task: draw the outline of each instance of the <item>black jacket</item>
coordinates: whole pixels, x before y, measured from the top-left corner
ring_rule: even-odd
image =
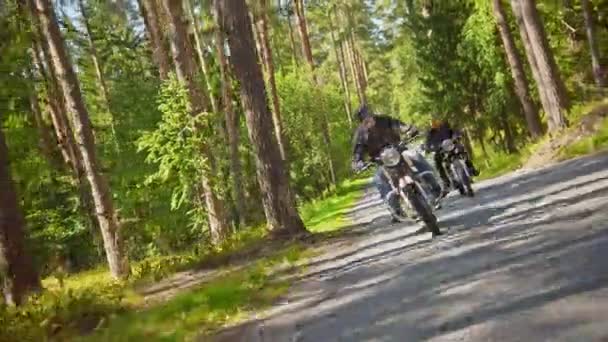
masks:
[[[355,132],[353,144],[354,145],[353,154],[353,162],[356,163],[364,160],[366,154],[372,159],[377,158],[384,147],[391,144],[398,144],[401,140],[401,133],[413,135],[417,133],[417,129],[413,126],[405,124],[399,120],[385,115],[370,115],[362,121]]]
[[[431,151],[439,151],[441,147],[442,142],[447,139],[452,139],[458,132],[454,130],[446,123],[442,123],[438,128],[432,128],[428,131],[426,139],[426,148]]]

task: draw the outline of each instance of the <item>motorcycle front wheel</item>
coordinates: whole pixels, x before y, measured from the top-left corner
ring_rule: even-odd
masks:
[[[468,174],[466,170],[466,166],[462,160],[458,159],[455,163],[456,168],[462,189],[461,194],[471,197],[474,197],[474,192],[472,188],[470,176]],[[459,190],[460,192],[460,187]]]
[[[413,188],[404,189],[402,190],[407,198],[410,204],[425,224],[427,229],[435,236],[441,234],[440,230],[438,226],[437,219],[427,201]]]

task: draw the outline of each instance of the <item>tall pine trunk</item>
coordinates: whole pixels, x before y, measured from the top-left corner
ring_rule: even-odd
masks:
[[[287,22],[290,41],[293,61],[296,66],[299,66],[298,54],[297,51],[298,51],[294,33],[292,19],[291,12],[288,12],[287,17]]]
[[[25,224],[23,215],[18,205],[18,200],[10,173],[7,147],[2,129],[0,124],[0,276],[5,302],[12,305],[19,305],[28,292],[39,290],[41,286],[38,274],[33,264],[31,256],[26,252],[25,241]]]
[[[538,69],[541,82],[540,86],[543,87],[547,100],[547,108],[545,108],[549,119],[549,132],[557,132],[567,126],[566,115],[569,108],[569,101],[567,93],[552,52],[548,43],[542,21],[533,0],[514,0],[519,3],[524,26],[529,39],[531,51],[526,52],[534,55]]]
[[[333,21],[332,12],[335,17],[335,5],[328,13],[328,19],[330,31],[330,35],[336,59],[338,65],[339,73],[341,84],[343,91],[345,109],[347,116],[348,121],[351,128],[353,125],[353,120],[351,108],[350,91],[347,78],[344,57],[344,52],[341,44],[337,41],[335,33],[336,30]]]
[[[523,109],[527,123],[528,130],[532,139],[537,139],[543,134],[541,122],[538,109],[530,95],[529,85],[525,74],[525,70],[507,21],[501,0],[493,0],[493,8],[494,14],[499,30],[510,67],[515,87],[515,91]]]
[[[189,21],[192,26],[193,36],[194,34],[195,46],[200,68],[207,88],[207,92],[209,95],[209,101],[212,111],[216,113],[218,112],[218,109],[215,98],[213,95],[213,90],[210,79],[209,69],[205,58],[200,26],[194,15],[191,0],[184,0]]]
[[[110,103],[109,93],[106,80],[103,74],[103,70],[97,49],[96,44],[90,24],[90,20],[84,0],[78,0],[80,10],[82,15],[91,57],[95,71],[96,76],[101,93],[103,105],[105,110],[110,116],[111,123],[110,123],[113,136],[117,149],[119,149],[119,145],[116,134],[114,118],[111,110]]]
[[[188,90],[189,100],[191,105],[192,115],[198,115],[210,109],[207,96],[196,82],[196,71],[192,47],[187,35],[187,28],[184,19],[181,1],[164,0],[164,6],[169,18],[171,50],[178,80]],[[204,141],[200,149],[207,164],[201,166],[202,174],[201,185],[203,190],[205,203],[207,209],[210,233],[212,242],[217,243],[224,239],[229,232],[229,227],[225,209],[225,202],[216,195],[213,177],[216,175],[215,159],[210,146]]]
[[[299,29],[302,47],[302,51],[312,73],[313,80],[315,84],[318,84],[318,79],[315,73],[315,65],[310,43],[307,22],[303,2],[302,0],[294,0],[294,6]],[[331,135],[329,127],[329,120],[327,116],[327,113],[323,112],[323,116],[321,122],[321,131],[324,142],[326,146],[330,180],[332,184],[337,184],[337,179],[331,151],[332,146],[331,141]]]
[[[106,179],[101,173],[101,167],[98,160],[90,119],[81,94],[80,85],[70,60],[56,20],[54,11],[50,0],[32,0],[34,5],[33,9],[40,23],[43,36],[48,42],[51,60],[47,62],[53,65],[65,99],[66,106],[72,117],[76,142],[82,159],[85,172],[92,191],[96,214],[103,239],[106,256],[112,276],[116,278],[126,276],[129,271],[127,260],[122,250],[119,235],[119,223],[114,208],[110,190]]]
[[[589,0],[582,0],[582,7],[585,23],[585,27],[590,50],[594,78],[598,87],[606,87],[607,85],[606,79],[603,73],[600,62],[600,54],[596,35],[594,22],[593,11]]]
[[[258,181],[263,195],[263,205],[269,229],[276,234],[292,235],[302,233],[306,230],[296,208],[291,191],[287,171],[276,141],[276,136],[267,133],[272,130],[271,114],[268,106],[263,76],[260,68],[256,61],[255,47],[251,24],[245,0],[234,0],[228,1],[216,0],[215,5],[220,27],[227,35],[231,52],[231,63],[240,82],[241,96],[246,113],[246,118],[250,139],[255,152]]]
[[[171,64],[167,53],[164,47],[163,38],[163,33],[160,22],[156,0],[139,0],[138,2],[150,42],[154,61],[159,70],[159,75],[161,80],[166,80],[171,69]]]
[[[266,2],[268,0],[260,0],[260,12],[257,17],[256,27],[259,34],[259,41],[261,49],[261,56],[265,70],[266,82],[270,90],[274,130],[282,157],[284,161],[288,162],[286,148],[287,142],[284,131],[279,99],[275,77],[275,70],[272,52],[269,36],[267,10],[268,10]]]
[[[229,146],[230,172],[232,181],[232,193],[237,211],[236,216],[237,226],[241,224],[245,225],[247,216],[245,212],[246,210],[241,167],[241,162],[239,152],[240,133],[239,130],[239,121],[233,105],[232,81],[229,67],[225,52],[225,38],[221,29],[216,28],[216,38],[215,40],[221,79],[222,98],[222,102],[225,118],[227,135]],[[217,21],[218,14],[214,13]]]

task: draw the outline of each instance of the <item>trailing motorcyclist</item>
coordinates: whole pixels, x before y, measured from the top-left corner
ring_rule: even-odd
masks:
[[[418,130],[414,126],[406,124],[397,119],[383,115],[377,115],[373,114],[367,105],[362,105],[358,110],[356,114],[360,124],[356,130],[354,137],[354,144],[352,166],[354,171],[361,171],[366,165],[365,160],[366,154],[372,161],[377,160],[384,147],[394,144],[400,143],[402,135],[409,137],[413,137],[418,135]],[[392,189],[390,181],[379,167],[373,179],[374,184],[385,202],[390,207],[394,223],[398,221],[398,216],[405,216],[400,205],[398,196],[388,196]]]
[[[444,152],[442,149],[442,141],[456,139],[461,137],[461,133],[451,128],[447,121],[442,121],[438,119],[432,119],[431,127],[427,134],[425,147],[427,151],[433,152],[433,158],[443,184],[442,197],[446,196],[449,192],[451,187],[451,182],[444,164]],[[465,157],[464,160],[467,167],[472,174],[476,176],[479,174],[468,155],[469,154],[463,153]]]

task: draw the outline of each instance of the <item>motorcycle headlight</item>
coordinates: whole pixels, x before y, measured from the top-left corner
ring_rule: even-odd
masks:
[[[442,149],[445,151],[449,152],[453,150],[455,146],[452,140],[451,139],[447,139],[442,142]]]
[[[400,155],[396,148],[390,147],[385,149],[381,152],[380,159],[385,166],[389,167],[393,167],[397,165],[400,161],[401,156]]]

